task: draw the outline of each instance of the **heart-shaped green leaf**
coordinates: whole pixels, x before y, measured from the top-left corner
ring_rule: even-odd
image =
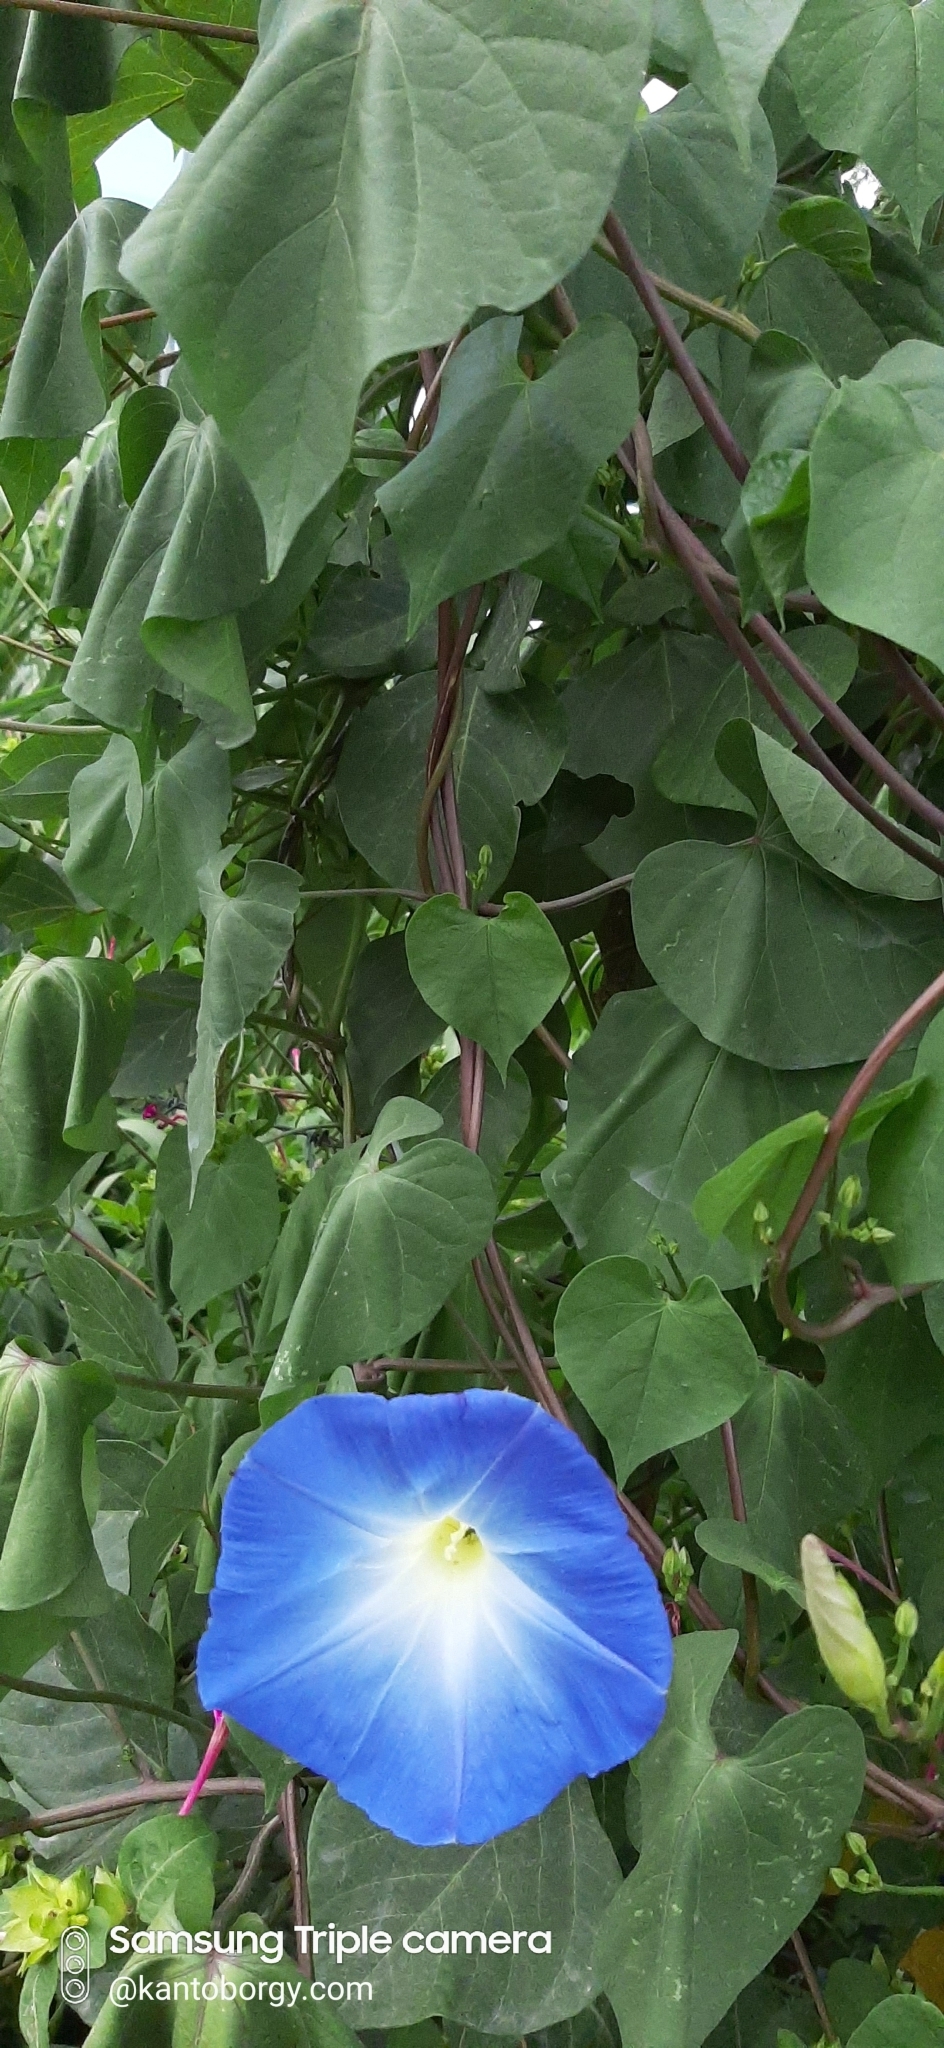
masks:
[[[736,1413],[752,1392],[759,1376],[755,1350],[743,1324],[710,1278],[696,1278],[681,1301],[664,1292],[642,1261],[616,1256],[592,1264],[575,1277],[561,1299],[555,1322],[555,1347],[564,1374],[610,1444],[619,1483],[650,1456],[710,1430]]]
[[[485,1046],[504,1080],[512,1053],[547,1014],[568,979],[567,959],[550,923],[529,896],[510,890],[499,916],[481,917],[463,908],[454,895],[439,895],[424,903],[409,922],[406,939],[410,971],[427,1004],[459,1033]]]

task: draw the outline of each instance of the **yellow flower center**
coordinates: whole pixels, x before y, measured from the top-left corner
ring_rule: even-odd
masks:
[[[480,1564],[485,1556],[484,1547],[475,1529],[451,1516],[445,1516],[434,1528],[428,1540],[428,1549],[433,1560],[442,1565],[463,1569]]]

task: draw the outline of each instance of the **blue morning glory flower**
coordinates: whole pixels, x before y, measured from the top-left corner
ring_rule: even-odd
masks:
[[[532,1402],[507,1393],[474,1390],[430,1397],[323,1396],[308,1400],[263,1434],[238,1467],[224,1500],[220,1565],[197,1665],[201,1700],[327,1778],[378,1825],[418,1845],[481,1842],[534,1816],[576,1775],[599,1773],[638,1752],[662,1719],[671,1666],[670,1632],[654,1576],[631,1539],[609,1483],[579,1439]]]

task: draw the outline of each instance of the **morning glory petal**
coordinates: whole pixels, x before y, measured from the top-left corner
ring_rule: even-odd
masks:
[[[201,1700],[335,1782],[342,1797],[365,1810],[374,1823],[418,1844],[484,1841],[533,1817],[575,1776],[603,1771],[639,1751],[661,1721],[671,1668],[671,1639],[655,1577],[631,1539],[609,1483],[577,1437],[531,1402],[510,1394],[475,1390],[454,1395],[319,1397],[304,1403],[265,1433],[240,1464],[224,1501],[221,1559],[197,1666]]]

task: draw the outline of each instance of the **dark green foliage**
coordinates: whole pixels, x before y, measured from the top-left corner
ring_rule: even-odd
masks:
[[[129,1927],[268,1933],[273,1953],[129,1957],[153,1996],[110,2002],[102,1907],[90,1907],[93,1990],[75,2015],[61,2002],[54,1942],[0,2001],[3,2041],[181,2048],[418,2048],[938,2048],[944,2036],[941,1744],[944,1703],[944,981],[944,3],[900,0],[336,0],[208,0],[202,18],[236,40],[0,7],[0,975],[0,1817],[49,1876],[116,1870]],[[312,1774],[236,1725],[214,1772],[251,1785],[176,1812],[212,1728],[193,1679],[229,1483],[249,1445],[305,1398],[395,1399],[505,1383],[565,1416],[614,1483],[680,1627],[667,1718],[645,1752],[485,1845],[420,1849],[383,1832]],[[811,1534],[848,1562],[889,1679],[878,1720],[839,1693],[799,1546]],[[191,158],[156,209],[99,196],[95,159],[147,115]],[[318,2001],[290,1958],[304,1911],[312,1924],[386,1929],[390,1952],[314,1963],[344,1993]],[[442,1932],[509,1925],[552,1936],[547,1951],[451,1953]],[[637,97],[647,78],[678,90],[657,112]],[[0,1843],[0,1910],[21,1866]],[[540,1690],[516,1743],[542,1742]]]

